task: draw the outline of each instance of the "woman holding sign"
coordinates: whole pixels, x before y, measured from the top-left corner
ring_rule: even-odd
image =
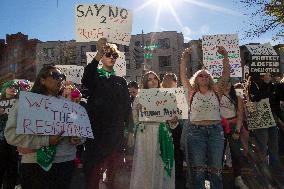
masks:
[[[71,181],[74,164],[73,160],[75,159],[76,151],[76,144],[80,144],[80,138],[76,137],[61,137],[62,132],[57,136],[49,136],[20,134],[16,134],[17,118],[18,114],[17,113],[19,108],[17,100],[9,115],[5,132],[5,136],[8,143],[17,147],[19,152],[22,156],[21,165],[21,169],[22,181],[21,185],[23,189],[57,189],[68,188]],[[65,77],[60,71],[60,70],[53,66],[49,66],[41,69],[31,90],[31,92],[48,96],[52,96],[59,97],[62,87],[62,83]]]
[[[136,126],[136,133],[134,155],[133,162],[130,185],[130,189],[175,189],[175,177],[174,156],[173,141],[172,136],[169,129],[162,132],[160,129],[162,125],[158,122],[139,122],[139,113],[142,109],[142,107],[139,103],[139,95],[135,100],[133,104],[133,115],[134,123]],[[142,89],[160,88],[160,81],[156,73],[151,71],[146,73],[143,77],[142,82]],[[170,154],[162,153],[162,147],[167,147],[169,148],[164,150],[166,151],[173,152]],[[159,139],[164,138],[164,143]],[[165,159],[169,162],[164,161]],[[161,134],[164,136],[162,138]]]
[[[224,84],[228,82],[230,74],[230,70],[228,54],[224,47],[218,47],[218,53],[224,56],[223,63],[223,72],[221,78],[217,84],[218,92],[214,90],[213,85],[214,85],[213,78],[207,70],[203,69],[196,72],[189,81],[186,75],[186,64],[189,60],[191,53],[191,49],[187,48],[182,54],[180,66],[180,78],[183,86],[189,90],[189,116],[190,118],[188,138],[189,163],[187,164],[191,166],[193,189],[203,189],[205,186],[206,173],[210,182],[210,188],[217,189],[222,189],[222,160],[224,144],[224,133],[221,125],[220,100],[224,88]]]

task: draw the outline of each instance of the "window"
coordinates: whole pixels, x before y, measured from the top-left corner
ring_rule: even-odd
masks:
[[[96,45],[92,45],[90,46],[91,48],[91,52],[96,52]]]
[[[141,43],[140,41],[136,41],[134,45],[138,47],[142,44]]]
[[[160,74],[160,80],[162,81],[164,77],[165,74]]]
[[[162,67],[170,67],[171,65],[171,56],[159,56],[159,66]]]
[[[18,49],[17,48],[13,49],[13,50],[12,54],[13,52],[13,57],[16,58],[18,57]]]
[[[124,45],[124,52],[129,52],[129,46]]]
[[[130,60],[129,59],[125,59],[126,63],[126,69],[130,69]]]
[[[48,58],[54,57],[54,48],[43,48],[43,52],[45,57],[50,57]]]
[[[17,63],[13,63],[15,64],[10,64],[10,71],[16,73],[17,71]]]
[[[159,48],[164,49],[169,49],[170,47],[170,42],[169,38],[165,38],[163,39],[159,39],[158,42]]]
[[[86,55],[86,46],[81,46],[81,57],[85,57]]]
[[[136,76],[136,82],[139,83],[141,82],[141,76]]]
[[[136,64],[136,69],[140,69],[141,67],[141,63],[140,62],[136,62],[135,66]]]

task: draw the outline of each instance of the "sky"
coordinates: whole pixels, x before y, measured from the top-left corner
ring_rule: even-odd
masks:
[[[143,29],[144,33],[164,31],[177,31],[183,33],[185,41],[193,39],[200,39],[202,35],[239,33],[240,45],[254,42],[264,43],[269,42],[276,44],[272,39],[272,33],[268,33],[258,38],[252,39],[243,39],[243,31],[246,26],[245,22],[249,19],[245,14],[245,9],[235,0],[143,0],[97,0],[95,1],[85,0],[0,0],[0,39],[5,39],[7,34],[12,34],[21,32],[29,36],[29,38],[36,38],[42,41],[47,41],[68,40],[75,39],[75,5],[82,4],[93,4],[95,3],[112,5],[129,9],[133,11],[133,15],[132,34],[140,34]],[[159,9],[160,2],[162,4]]]

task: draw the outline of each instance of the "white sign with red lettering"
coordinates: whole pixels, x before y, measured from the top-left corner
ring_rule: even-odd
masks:
[[[63,136],[78,136],[90,138],[94,138],[93,135],[90,122],[85,108],[78,104],[64,99],[60,99],[53,96],[47,96],[39,94],[28,92],[21,91],[19,98],[19,106],[17,120],[17,124],[16,133],[19,134],[46,135],[57,135],[63,131],[64,131]]]
[[[132,11],[124,8],[102,4],[81,4],[75,6],[75,24],[76,42],[82,42],[97,41],[101,38],[107,38],[107,41],[110,42],[125,45],[129,45],[131,36],[132,26]]]

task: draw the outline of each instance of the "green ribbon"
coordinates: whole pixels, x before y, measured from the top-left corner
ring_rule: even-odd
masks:
[[[161,154],[160,155],[164,164],[164,168],[168,176],[171,177],[171,171],[173,167],[174,163],[174,148],[172,134],[170,130],[168,125],[165,123],[160,123],[159,128],[159,141]]]
[[[99,77],[108,78],[106,79],[110,78],[111,75],[114,75],[115,77],[116,74],[113,68],[111,72],[104,70],[106,69],[101,68],[97,68],[97,72],[99,75]]]
[[[54,145],[53,145],[46,147],[42,147],[36,151],[36,160],[39,165],[46,171],[49,171],[52,165],[52,163],[54,159],[56,152],[56,146]]]

